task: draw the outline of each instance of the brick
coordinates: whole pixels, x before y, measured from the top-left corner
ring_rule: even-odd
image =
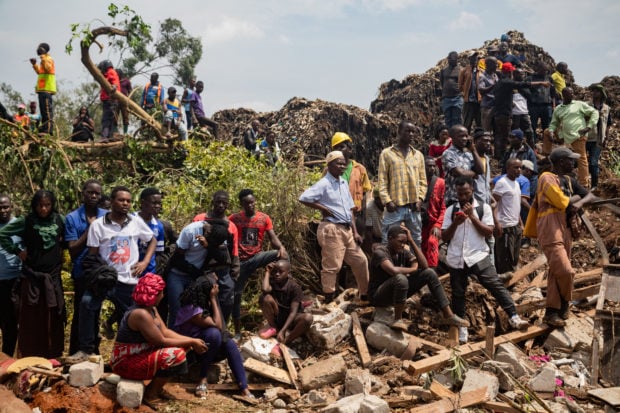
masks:
[[[69,369],[69,385],[76,387],[90,387],[95,385],[101,378],[104,372],[103,358],[99,358],[98,362],[85,361],[77,364],[72,365]]]
[[[343,381],[346,373],[346,365],[343,357],[338,355],[318,362],[302,369],[299,373],[299,380],[304,391],[315,389],[335,383]]]
[[[322,315],[314,315],[312,325],[307,334],[309,341],[315,346],[322,349],[333,349],[336,345],[344,340],[351,334],[352,322],[351,316],[345,313],[339,308],[333,308],[328,314]]]
[[[144,390],[144,386],[142,381],[138,381],[122,379],[117,386],[117,402],[123,407],[134,408],[139,407],[142,401]]]
[[[351,369],[346,371],[345,382],[345,396],[362,393],[365,394],[369,394],[372,386],[371,377],[369,370],[365,369]]]

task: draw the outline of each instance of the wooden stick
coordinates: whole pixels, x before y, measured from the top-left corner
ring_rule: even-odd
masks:
[[[458,345],[459,343],[459,328],[456,326],[450,326],[448,332],[448,339],[450,343],[454,346]]]
[[[295,388],[298,389],[296,382],[297,382],[298,378],[296,369],[294,364],[292,360],[287,346],[280,342],[280,349],[289,373],[290,378]]]
[[[447,413],[452,412],[459,408],[467,407],[486,402],[489,398],[486,386],[472,391],[458,394],[455,398],[445,398],[441,400],[414,408],[409,411],[412,413],[426,413],[430,412],[441,413]]]
[[[457,397],[457,394],[453,392],[445,386],[433,379],[429,388],[430,391],[433,396],[438,399],[448,398],[452,399]]]
[[[367,368],[371,364],[372,360],[361,326],[359,318],[357,312],[351,313],[353,327],[352,330],[363,368]]]
[[[542,266],[548,262],[544,254],[539,254],[535,259],[524,266],[514,271],[512,278],[508,282],[508,288],[514,285]]]
[[[285,384],[291,385],[293,384],[287,371],[280,369],[259,361],[251,358],[245,360],[244,365],[245,369],[254,373]]]
[[[609,254],[607,250],[604,242],[596,230],[594,226],[588,217],[587,211],[586,213],[582,214],[581,217],[582,220],[595,241],[598,248],[601,254],[602,260],[602,265],[606,265],[609,264]]]
[[[490,325],[486,327],[485,344],[485,349],[487,356],[491,359],[493,359],[495,350],[494,343],[495,329],[495,325]]]

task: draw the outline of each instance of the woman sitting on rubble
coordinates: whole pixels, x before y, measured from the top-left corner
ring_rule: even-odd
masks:
[[[254,398],[248,387],[246,375],[243,365],[243,361],[236,344],[231,338],[224,325],[218,301],[218,294],[219,290],[215,273],[211,273],[199,277],[195,280],[185,289],[180,298],[181,307],[177,314],[174,328],[181,334],[201,338],[207,343],[208,351],[199,356],[201,364],[200,380],[195,392],[195,396],[203,398],[207,396],[207,372],[210,365],[226,358],[242,395],[250,398]]]
[[[157,311],[156,307],[162,299],[165,283],[160,276],[152,273],[148,273],[140,278],[132,294],[135,305],[129,308],[124,315],[119,327],[110,362],[113,372],[124,378],[134,380],[152,380],[144,392],[143,403],[152,407],[151,403],[158,399],[171,399],[175,397],[163,389],[166,382],[173,376],[187,374],[186,350],[191,348],[199,354],[203,354],[208,350],[204,340],[183,336],[167,328]]]
[[[83,106],[80,109],[79,113],[73,120],[73,128],[71,138],[71,142],[87,142],[93,139],[94,125],[94,121],[90,116],[87,107]]]

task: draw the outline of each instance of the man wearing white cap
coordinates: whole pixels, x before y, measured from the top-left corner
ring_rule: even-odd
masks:
[[[337,276],[342,266],[343,261],[349,265],[357,282],[361,301],[367,301],[367,293],[369,278],[368,264],[366,256],[360,246],[362,239],[356,228],[353,212],[355,205],[351,196],[347,182],[342,177],[346,164],[344,154],[339,151],[332,151],[326,156],[327,173],[316,183],[302,194],[299,199],[301,203],[311,208],[319,210],[323,217],[317,231],[317,238],[322,250],[322,259],[321,282],[327,303],[332,300],[335,292]]]

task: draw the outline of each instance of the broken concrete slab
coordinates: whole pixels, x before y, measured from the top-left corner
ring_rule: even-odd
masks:
[[[123,379],[118,383],[116,393],[117,401],[122,407],[135,408],[140,406],[142,399],[144,391],[144,386],[142,381],[136,381]]]
[[[493,373],[499,380],[500,390],[504,392],[507,391],[513,390],[514,386],[510,376],[515,376],[513,367],[511,364],[493,360],[486,360],[481,364],[481,369]]]
[[[309,341],[315,346],[324,349],[332,349],[339,343],[349,336],[351,332],[352,322],[351,316],[342,311],[340,308],[333,308],[328,314],[322,315],[313,315],[313,323],[307,334]]]
[[[309,404],[322,404],[327,402],[327,397],[320,392],[316,390],[312,390],[307,393],[305,397]]]
[[[529,385],[532,390],[536,392],[543,392],[552,393],[555,391],[556,385],[555,381],[556,377],[556,367],[550,363],[546,363],[543,367],[539,373],[529,381]]]
[[[362,394],[358,394],[346,397],[345,397],[319,411],[322,413],[358,413],[360,409],[360,406],[364,399],[365,399],[366,395]]]
[[[620,387],[612,387],[608,388],[602,388],[589,390],[588,393],[590,395],[604,401],[605,402],[614,407],[620,407]]]
[[[95,385],[101,378],[104,372],[104,366],[103,359],[100,357],[98,362],[85,361],[77,364],[72,365],[69,369],[69,385],[76,387],[90,387]]]
[[[397,331],[382,323],[378,322],[373,322],[368,327],[366,331],[366,339],[369,345],[379,350],[386,350],[393,355],[397,357],[400,357],[407,347],[409,342],[410,335],[399,331]]]
[[[537,369],[535,365],[520,348],[511,342],[507,342],[499,345],[497,348],[494,359],[496,361],[510,364],[513,368],[515,378],[517,378],[535,373]]]
[[[346,371],[345,380],[345,396],[347,396],[361,393],[365,394],[369,394],[371,390],[372,386],[371,377],[369,370],[365,369],[351,369]]]
[[[299,378],[302,388],[306,391],[319,388],[324,386],[344,380],[347,368],[344,360],[342,356],[338,355],[327,359],[323,360],[302,369],[299,373]]]
[[[591,317],[570,317],[566,322],[566,326],[562,328],[556,328],[550,333],[544,344],[544,348],[550,351],[559,348],[563,348],[573,350],[578,346],[583,349],[589,349],[591,348],[594,323]]]
[[[387,402],[376,396],[372,395],[367,395],[363,400],[360,405],[358,413],[390,413],[390,408]]]
[[[240,348],[240,352],[244,360],[251,358],[267,363],[270,361],[270,353],[274,346],[278,343],[275,338],[271,338],[266,340],[261,338],[257,336],[254,336],[242,344]]]
[[[263,397],[265,400],[270,402],[274,400],[279,397],[278,396],[279,392],[283,391],[285,389],[281,387],[272,387],[265,390]]]
[[[394,321],[394,308],[390,306],[391,307],[375,307],[375,311],[373,315],[373,321],[381,323],[390,326]]]
[[[465,373],[465,377],[461,391],[462,393],[466,393],[484,387],[487,389],[488,400],[494,400],[499,391],[499,379],[493,374],[489,372],[477,369],[470,369]]]

